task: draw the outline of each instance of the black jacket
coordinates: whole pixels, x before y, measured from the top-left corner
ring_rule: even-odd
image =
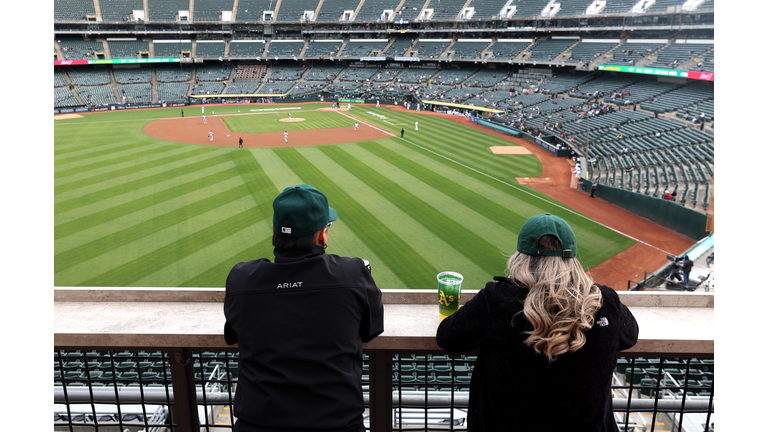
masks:
[[[380,291],[363,259],[326,255],[322,247],[315,247],[311,252],[293,253],[275,252],[275,263],[262,259],[236,264],[227,278],[224,311],[226,317],[225,338],[228,344],[239,343],[239,379],[234,404],[234,414],[238,419],[237,431],[291,431],[318,430],[359,432],[363,430],[362,345],[383,332],[383,308]]]
[[[599,286],[603,296],[603,305],[596,314],[593,328],[585,332],[588,342],[578,351],[561,355],[552,363],[522,343],[529,336],[523,332],[533,328],[521,313],[528,290],[514,285],[508,278],[496,277],[496,282],[491,282],[464,306],[441,323],[437,332],[437,344],[448,351],[461,352],[480,348],[471,377],[468,419],[468,431],[520,431],[618,431],[612,412],[611,378],[617,359],[616,351],[630,348],[637,342],[638,326],[632,314],[620,301],[615,291],[609,287]]]

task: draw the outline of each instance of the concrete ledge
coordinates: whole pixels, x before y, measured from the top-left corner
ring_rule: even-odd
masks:
[[[56,289],[54,305],[54,345],[60,347],[83,347],[158,348],[173,347],[228,348],[223,338],[223,289]],[[620,292],[621,299],[632,311],[640,325],[640,342],[628,352],[642,354],[667,355],[714,355],[714,294],[676,293]],[[385,332],[363,347],[367,349],[422,350],[440,350],[435,341],[435,333],[439,323],[436,290],[385,290]],[[467,291],[461,300],[466,301],[478,291]]]

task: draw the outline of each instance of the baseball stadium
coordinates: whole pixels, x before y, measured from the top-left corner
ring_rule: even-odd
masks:
[[[714,0],[178,0],[54,0],[54,431],[232,431],[236,421],[231,411],[239,372],[237,347],[224,343],[222,306],[227,275],[235,264],[272,255],[272,200],[287,187],[306,183],[324,192],[339,216],[331,227],[327,253],[366,259],[384,298],[386,333],[363,345],[364,424],[371,431],[466,430],[468,390],[477,353],[451,354],[437,347],[437,273],[451,271],[462,274],[462,305],[496,276],[503,276],[524,221],[546,212],[564,218],[576,234],[580,264],[596,282],[612,287],[639,320],[640,342],[620,355],[612,381],[614,419],[620,431],[714,431]]]

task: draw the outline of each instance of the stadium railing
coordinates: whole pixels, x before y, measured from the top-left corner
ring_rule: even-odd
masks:
[[[198,430],[230,430],[234,425],[233,403],[237,380],[238,352],[223,341],[223,289],[97,289],[57,288],[54,293],[54,427],[119,426],[171,431]],[[642,331],[636,347],[621,353],[613,378],[614,418],[622,430],[640,430],[661,422],[676,425],[686,422],[710,425],[714,411],[714,293],[651,292],[619,292],[620,299],[634,312]],[[436,346],[435,333],[440,321],[433,290],[383,290],[386,333],[364,345],[363,387],[366,407],[364,421],[368,430],[466,430],[468,387],[477,353],[450,354]],[[461,302],[469,300],[477,291],[466,290]]]

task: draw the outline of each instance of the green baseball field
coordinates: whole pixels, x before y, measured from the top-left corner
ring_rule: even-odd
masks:
[[[516,182],[517,177],[539,177],[542,165],[533,154],[494,155],[488,147],[515,145],[504,139],[439,117],[358,105],[348,113],[316,111],[331,104],[305,104],[279,107],[272,105],[206,106],[207,124],[220,124],[234,135],[228,138],[217,130],[216,139],[221,145],[190,144],[180,129],[175,139],[160,139],[144,132],[146,126],[156,121],[201,121],[201,107],[186,107],[183,120],[179,108],[93,113],[78,118],[55,120],[55,286],[112,287],[223,287],[230,268],[238,262],[273,256],[271,243],[272,199],[287,186],[306,183],[323,191],[340,216],[330,229],[329,253],[369,259],[376,282],[383,289],[436,287],[436,275],[442,271],[457,271],[465,276],[464,289],[480,289],[495,276],[504,274],[507,257],[515,252],[518,231],[528,217],[547,212],[561,216],[572,225],[578,240],[580,261],[589,269],[631,246],[635,242]],[[362,130],[376,131],[377,139],[310,146],[313,136],[348,136],[357,119]],[[281,142],[285,130],[299,146],[248,147],[254,142],[269,146],[267,137],[278,134]],[[245,149],[232,144],[237,134],[248,134]],[[289,114],[304,121],[285,122]]]

